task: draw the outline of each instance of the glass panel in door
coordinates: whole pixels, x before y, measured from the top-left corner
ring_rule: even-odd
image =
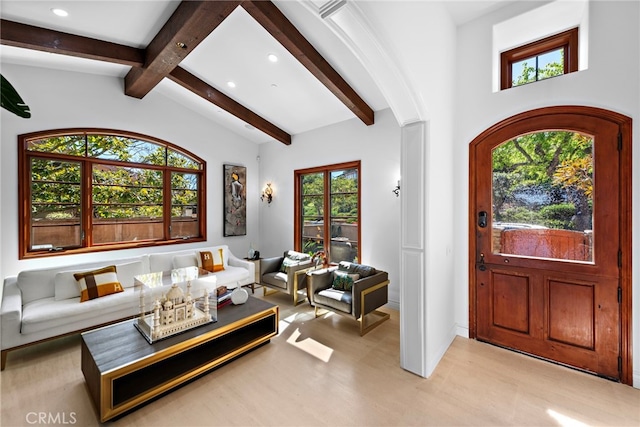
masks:
[[[304,253],[313,254],[324,249],[324,189],[325,181],[323,172],[306,174],[302,176],[302,196],[301,198],[303,218],[302,225],[302,239],[301,246]]]
[[[331,182],[331,194],[330,198],[331,214],[331,231],[330,235],[331,239],[331,244],[329,252],[331,263],[338,263],[342,261],[357,262],[359,226],[358,223],[358,169],[341,170],[332,171],[330,176]]]
[[[592,136],[572,131],[552,130],[521,135],[492,149],[492,252],[498,254],[594,263],[593,238],[594,141]]]

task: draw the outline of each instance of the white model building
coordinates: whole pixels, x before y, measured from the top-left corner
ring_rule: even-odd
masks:
[[[209,323],[211,319],[209,312],[209,308],[208,293],[206,289],[203,291],[204,303],[203,311],[198,310],[191,294],[191,282],[187,281],[187,292],[185,296],[183,291],[175,282],[167,293],[154,301],[153,310],[153,326],[151,332],[151,339],[154,341],[203,324]]]

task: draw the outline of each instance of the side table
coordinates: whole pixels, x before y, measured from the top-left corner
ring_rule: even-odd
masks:
[[[253,262],[255,267],[255,273],[254,282],[250,284],[244,286],[250,286],[253,294],[255,293],[255,287],[256,285],[260,286],[261,270],[260,266],[261,258],[255,259],[250,259],[245,257],[244,260],[251,262]]]

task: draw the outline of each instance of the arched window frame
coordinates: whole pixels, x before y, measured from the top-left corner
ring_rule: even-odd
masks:
[[[18,136],[19,258],[22,259],[163,245],[198,242],[206,240],[206,162],[192,153],[176,145],[157,138],[129,131],[95,128],[69,128],[36,132]],[[65,162],[79,165],[78,181],[72,183],[80,194],[75,205],[80,211],[73,230],[78,236],[74,244],[43,244],[33,240],[34,232],[32,187],[35,189],[31,169],[33,159],[48,162]],[[153,188],[139,183],[130,186],[125,183],[118,185],[118,191],[137,190],[161,192],[161,201],[149,205],[161,209],[161,213],[151,219],[139,217],[113,219],[122,230],[123,238],[98,240],[96,228],[98,220],[95,214],[97,204],[93,200],[94,187],[100,186],[93,179],[96,164],[103,169],[118,168],[129,171],[159,172],[163,183]],[[155,146],[164,151],[164,164],[144,162],[144,160],[126,161],[107,156],[91,156],[88,149],[87,136],[98,136],[135,141],[150,147]],[[84,139],[84,148],[71,153],[50,152],[34,150],[33,145],[36,141],[71,136],[79,140]],[[123,231],[127,226],[154,229],[142,238],[128,238],[133,234]],[[190,194],[194,202],[184,206],[177,195],[181,192]],[[183,179],[188,176],[191,187],[178,188],[174,183],[180,183],[180,174]],[[184,159],[186,166],[182,167],[170,159]],[[108,221],[102,220],[103,229],[109,227]],[[59,181],[47,184],[60,185]],[[106,187],[117,187],[111,183]],[[146,206],[144,202],[135,206]],[[110,199],[106,206],[110,207]],[[180,209],[180,215],[175,214]],[[53,202],[60,203],[61,199]]]

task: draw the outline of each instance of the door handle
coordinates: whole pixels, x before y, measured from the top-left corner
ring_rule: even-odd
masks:
[[[478,215],[478,225],[480,228],[484,228],[487,227],[487,216],[488,216],[486,211],[480,211]]]
[[[478,265],[478,267],[480,271],[486,271],[486,267],[484,259],[484,253],[480,253],[479,267]]]

